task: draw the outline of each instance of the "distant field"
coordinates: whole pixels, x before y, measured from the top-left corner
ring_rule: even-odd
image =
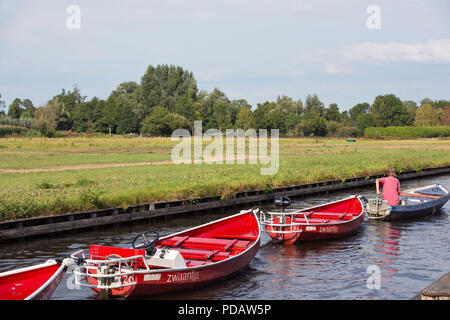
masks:
[[[398,171],[450,164],[450,140],[442,139],[379,140],[358,139],[356,143],[348,143],[345,139],[285,138],[280,139],[280,169],[276,176],[260,176],[260,168],[268,165],[235,164],[231,165],[208,164],[176,165],[171,163],[171,150],[177,143],[168,138],[112,137],[30,138],[0,138],[0,220],[7,220],[111,206],[125,206],[143,202],[220,195],[226,198],[239,191],[251,189],[269,189],[276,187],[332,179],[341,179],[384,172],[388,166],[395,166]]]

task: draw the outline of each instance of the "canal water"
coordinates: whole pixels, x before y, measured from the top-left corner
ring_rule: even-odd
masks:
[[[450,270],[450,201],[438,214],[421,218],[407,222],[378,222],[365,220],[358,232],[351,236],[333,240],[283,245],[272,243],[266,233],[262,235],[260,250],[248,267],[230,279],[206,288],[161,296],[151,299],[237,299],[241,300],[264,299],[409,299],[421,290]],[[163,219],[151,225],[146,222],[138,224],[100,229],[96,231],[75,232],[44,238],[9,243],[0,245],[0,272],[43,262],[47,259],[58,257],[67,257],[76,250],[88,248],[90,244],[97,244],[130,247],[133,239],[138,233],[151,229],[158,230],[161,235],[169,234],[221,218],[236,212],[225,212],[169,218],[166,223]],[[64,300],[97,299],[89,288],[76,288],[73,283],[73,274],[67,273],[64,279],[54,293],[51,299]],[[304,208],[340,199],[351,194],[374,195],[375,186],[371,188],[358,189],[326,195],[313,196],[302,199],[293,199],[293,208]],[[405,181],[401,184],[403,189],[416,186],[438,182],[450,189],[450,175]],[[381,281],[378,288],[368,278],[373,275],[367,271],[378,268],[381,272]],[[275,210],[271,205],[266,205],[266,209]]]

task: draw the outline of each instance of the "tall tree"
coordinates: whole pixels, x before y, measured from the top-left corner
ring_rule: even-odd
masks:
[[[23,111],[20,117],[24,119],[29,119],[34,118],[36,109],[33,104],[31,100],[27,99],[25,99],[22,101]]]
[[[318,112],[307,112],[303,117],[299,127],[298,127],[302,132],[304,136],[314,135],[315,136],[326,136],[328,132],[327,123],[325,118],[321,116]]]
[[[13,100],[13,101],[9,107],[7,116],[13,119],[19,119],[21,115],[24,110],[21,105],[22,103],[21,99],[17,98]]]
[[[446,126],[450,126],[450,106],[446,106],[443,110],[443,111],[440,118],[440,124]]]
[[[339,122],[341,118],[341,113],[340,115],[339,109],[336,103],[331,103],[328,108],[325,109],[325,116],[326,120],[331,121],[335,121]]]
[[[414,101],[411,100],[407,100],[402,102],[405,107],[407,110],[410,116],[412,122],[414,122],[417,109],[418,109],[417,103]]]
[[[435,126],[439,124],[439,115],[438,110],[428,103],[424,103],[421,107],[417,109],[415,117],[414,125],[417,126]]]
[[[356,105],[349,110],[349,114],[350,118],[353,122],[355,122],[358,116],[363,113],[368,113],[368,112],[370,108],[370,105],[371,104],[363,102],[365,103],[360,103]]]
[[[197,90],[197,84],[192,72],[185,70],[181,67],[172,65],[158,65],[156,68],[150,65],[141,79],[141,85],[142,89],[140,95],[145,108],[145,113],[149,114],[154,107],[159,106],[165,107],[171,112],[175,111],[175,105],[178,98],[182,96],[185,96],[193,100],[196,100]]]
[[[245,105],[240,108],[240,109],[237,115],[235,124],[235,128],[239,129],[243,129],[245,131],[253,126],[253,114],[250,105]]]
[[[324,116],[324,104],[321,102],[316,94],[312,95],[308,95],[306,98],[305,103],[305,113],[315,112],[322,116]]]
[[[374,118],[376,125],[381,127],[394,126],[400,126],[411,125],[412,123],[411,119],[407,110],[400,99],[393,94],[389,94],[385,95],[380,95],[376,97],[374,102],[370,110]]]

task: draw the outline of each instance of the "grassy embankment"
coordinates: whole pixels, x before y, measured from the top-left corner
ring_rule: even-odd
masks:
[[[8,220],[112,206],[125,206],[145,202],[221,195],[226,198],[237,192],[252,189],[269,190],[274,187],[381,173],[389,166],[395,166],[398,171],[450,164],[450,140],[440,139],[385,140],[358,139],[357,143],[349,143],[342,139],[323,138],[316,142],[316,138],[302,138],[280,139],[280,166],[277,176],[260,176],[260,168],[268,165],[233,164],[174,165],[170,162],[171,150],[176,143],[167,138],[128,138],[116,136],[112,137],[70,138],[0,138],[0,220]],[[141,165],[113,167],[118,164],[137,163]],[[152,161],[152,165],[142,165]],[[91,168],[79,168],[84,165]]]

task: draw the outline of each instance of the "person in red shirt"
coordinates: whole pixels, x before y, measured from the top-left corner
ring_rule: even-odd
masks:
[[[381,183],[383,186],[383,200],[387,201],[389,205],[394,206],[399,205],[400,181],[395,177],[395,168],[389,168],[387,173],[388,177],[376,179],[376,189],[378,197],[380,194],[379,184]]]

